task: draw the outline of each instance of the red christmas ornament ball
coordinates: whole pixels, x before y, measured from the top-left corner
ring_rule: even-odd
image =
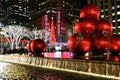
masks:
[[[72,35],[68,40],[68,45],[69,49],[73,52],[75,51],[76,42],[79,40],[77,38],[78,34],[79,33],[76,33]]]
[[[118,55],[118,54],[120,51],[120,35],[113,34],[110,39],[110,49],[109,50],[112,54],[113,55]]]
[[[74,26],[75,33],[80,33],[81,32],[80,23],[81,22],[76,22]]]
[[[76,48],[75,48],[77,53],[75,54],[79,55],[83,55],[88,52],[90,51],[91,47],[91,40],[88,38],[84,38],[86,37],[79,39],[80,40],[76,43],[78,43]]]
[[[97,24],[96,31],[97,29],[97,32],[101,33],[105,32],[109,34],[113,33],[112,32],[112,23],[109,21],[105,19],[100,19]]]
[[[87,4],[89,5],[85,5],[80,11],[80,18],[88,18],[96,20],[98,20],[100,15],[100,11],[99,10],[97,6],[96,8],[96,6],[92,4]]]
[[[46,46],[45,47],[45,42],[43,40],[39,39],[36,39],[32,41],[31,44],[31,49],[32,53],[36,54],[40,54],[44,51]]]
[[[95,22],[91,19],[85,18],[81,18],[79,22],[79,26],[81,27],[81,33],[83,36],[87,36],[91,34],[95,31],[96,27],[96,26]]]
[[[27,43],[27,48],[28,52],[31,52],[31,44],[32,40]]]
[[[109,47],[109,41],[107,37],[101,34],[97,35],[99,34],[95,35],[94,35],[92,39],[92,50],[93,54],[102,54],[108,51]]]

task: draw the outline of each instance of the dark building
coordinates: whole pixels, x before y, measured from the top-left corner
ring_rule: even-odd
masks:
[[[6,12],[5,7],[1,1],[0,4],[0,26],[4,26],[5,24],[5,10]]]
[[[85,5],[87,4],[87,0],[74,0],[73,5],[73,13],[74,11],[73,15],[75,19],[75,21],[80,18],[79,13],[80,13],[80,9]]]
[[[28,1],[26,0],[5,0],[4,2],[6,9],[6,17],[5,15],[6,19],[6,25],[25,25],[23,26],[27,25],[28,21]]]
[[[91,3],[97,5],[100,10],[101,14],[100,18],[104,18],[110,20],[112,22],[113,26],[113,34],[120,34],[120,0],[88,0],[88,3]]]

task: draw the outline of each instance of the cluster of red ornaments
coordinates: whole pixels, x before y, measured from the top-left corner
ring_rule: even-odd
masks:
[[[46,48],[45,43],[43,40],[39,39],[34,39],[36,40],[32,40],[27,43],[27,48],[28,52],[30,52],[34,54],[41,54],[45,49]]]
[[[108,51],[110,51],[113,55],[117,55],[120,51],[120,36],[115,34],[112,34],[112,23],[109,21],[105,19],[99,19],[100,13],[99,9],[94,5],[93,4],[89,4],[85,6],[80,10],[80,18],[78,22],[76,22],[74,28],[75,32],[68,40],[68,45],[70,50],[76,55],[83,55],[88,52],[92,52],[94,54],[102,54]]]

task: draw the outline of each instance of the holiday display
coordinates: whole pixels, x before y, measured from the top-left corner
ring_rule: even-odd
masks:
[[[80,52],[76,55],[83,55],[89,51],[90,51],[91,45],[91,40],[88,38],[84,37],[84,38],[79,39],[77,46],[78,51],[77,49],[76,51]]]
[[[51,26],[51,30],[50,39],[50,43],[55,43],[56,42],[56,38],[55,31],[53,18],[52,17]]]
[[[92,49],[91,47],[93,54],[102,54],[108,51],[109,47],[109,41],[107,37],[105,35],[101,34],[95,34],[97,35],[93,35],[92,40]]]
[[[111,22],[105,19],[100,19],[97,24],[96,30],[98,30],[96,31],[100,33],[104,33],[104,32],[110,35],[111,33],[112,35],[112,26]]]
[[[68,40],[68,45],[69,49],[73,52],[75,52],[76,42],[79,40],[77,39],[78,33],[76,33],[72,35]]]
[[[92,52],[92,55],[103,55],[103,53],[104,53],[108,54],[109,52],[113,55],[118,55],[118,54],[120,51],[120,35],[116,35],[112,34],[112,24],[109,20],[103,19],[104,18],[99,19],[100,13],[99,9],[94,5],[93,4],[89,4],[85,6],[80,10],[80,17],[79,21],[75,23],[74,28],[75,32],[68,40],[68,46],[73,53],[77,56],[80,56],[85,54],[88,53]]]
[[[100,13],[99,9],[94,5],[93,4],[89,4],[85,6],[80,10],[80,18],[88,18],[92,19],[97,20],[99,19]]]
[[[28,52],[31,52],[31,44],[32,40],[27,43],[27,48]]]
[[[80,23],[78,22],[76,22],[74,26],[75,33],[80,33],[81,31],[80,27]]]
[[[28,51],[32,53],[33,54],[38,54],[42,56],[42,54],[40,53],[44,52],[45,48],[46,48],[45,43],[43,40],[39,39],[34,39],[36,40],[33,40],[29,42],[28,41],[27,47]]]
[[[81,30],[81,34],[84,36],[88,36],[94,32],[96,26],[95,25],[94,21],[90,19],[86,18],[81,18],[79,21],[79,26]]]
[[[110,47],[109,51],[114,54],[111,55],[118,55],[118,54],[120,51],[120,35],[113,34],[110,38]]]

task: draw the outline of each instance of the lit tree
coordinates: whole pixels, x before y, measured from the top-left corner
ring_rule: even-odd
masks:
[[[7,39],[10,45],[10,47],[13,51],[14,47],[15,44],[15,46],[16,50],[19,44],[21,39],[25,36],[27,36],[29,30],[24,27],[23,27],[19,25],[10,25],[8,26],[2,27],[2,30],[4,33],[5,38]]]
[[[34,30],[29,32],[29,37],[31,40],[38,39],[38,38],[42,39],[46,42],[50,41],[49,40],[50,34],[48,31],[44,30]]]
[[[50,41],[51,43],[55,43],[56,41],[55,28],[53,18],[52,16],[51,27]]]

